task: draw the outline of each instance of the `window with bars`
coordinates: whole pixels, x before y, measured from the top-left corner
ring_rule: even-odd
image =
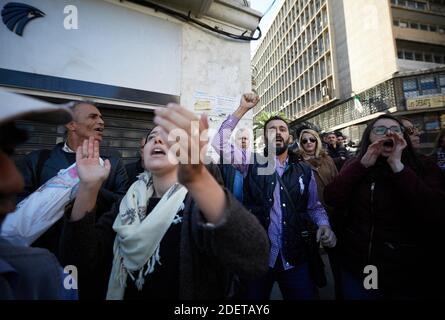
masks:
[[[416,97],[419,95],[418,87],[417,83],[417,79],[413,78],[415,79],[407,79],[403,80],[403,89],[405,98]]]
[[[435,94],[439,93],[439,88],[438,88],[436,80],[434,76],[426,76],[428,77],[424,77],[420,78],[420,85],[421,91],[423,95],[428,95]]]

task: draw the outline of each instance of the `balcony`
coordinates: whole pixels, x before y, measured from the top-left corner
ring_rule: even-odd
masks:
[[[398,27],[394,26],[393,31],[395,39],[399,40],[403,40],[423,43],[435,45],[440,45],[445,46],[445,33],[434,32],[415,29]]]

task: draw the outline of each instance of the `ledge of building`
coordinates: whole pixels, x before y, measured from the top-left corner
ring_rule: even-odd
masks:
[[[236,27],[249,30],[254,32],[258,26],[259,22],[262,17],[261,13],[245,5],[245,1],[239,0],[169,0],[144,0],[147,4],[152,3],[172,9],[193,14],[194,18],[211,18],[224,23],[230,24]]]

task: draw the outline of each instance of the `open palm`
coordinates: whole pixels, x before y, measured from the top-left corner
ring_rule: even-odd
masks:
[[[76,162],[78,174],[81,183],[93,186],[102,184],[108,177],[111,167],[109,160],[105,160],[104,165],[100,165],[99,150],[99,142],[95,141],[93,137],[90,137],[89,140],[84,140],[83,145],[78,147],[76,154]]]

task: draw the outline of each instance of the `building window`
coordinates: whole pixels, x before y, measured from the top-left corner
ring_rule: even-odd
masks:
[[[416,97],[420,94],[418,94],[417,80],[415,79],[406,79],[404,80],[403,81],[403,89],[405,98]]]
[[[438,93],[438,89],[436,80],[434,76],[426,76],[428,77],[424,77],[420,78],[420,85],[422,93],[422,95],[427,95],[434,94]]]
[[[405,59],[408,60],[412,60],[414,59],[414,55],[413,52],[407,51],[405,51]]]
[[[411,8],[416,8],[416,1],[406,1],[408,7]]]
[[[424,10],[426,10],[426,4],[422,2],[416,2],[416,5],[417,9]]]
[[[445,74],[441,74],[443,75],[439,75],[439,81],[440,93],[445,94]]]
[[[426,31],[428,31],[428,25],[422,24],[420,24],[420,29]]]
[[[418,61],[423,61],[423,57],[422,53],[415,53],[415,60]]]
[[[424,56],[425,61],[427,62],[431,62],[433,61],[432,54],[428,53],[425,53]]]
[[[404,0],[391,0],[391,3],[394,5],[398,5],[403,6],[414,9],[422,10],[426,10],[427,8],[426,4],[425,2]]]
[[[434,56],[434,62],[440,64],[444,63],[443,59],[444,57],[440,55],[436,54]]]

